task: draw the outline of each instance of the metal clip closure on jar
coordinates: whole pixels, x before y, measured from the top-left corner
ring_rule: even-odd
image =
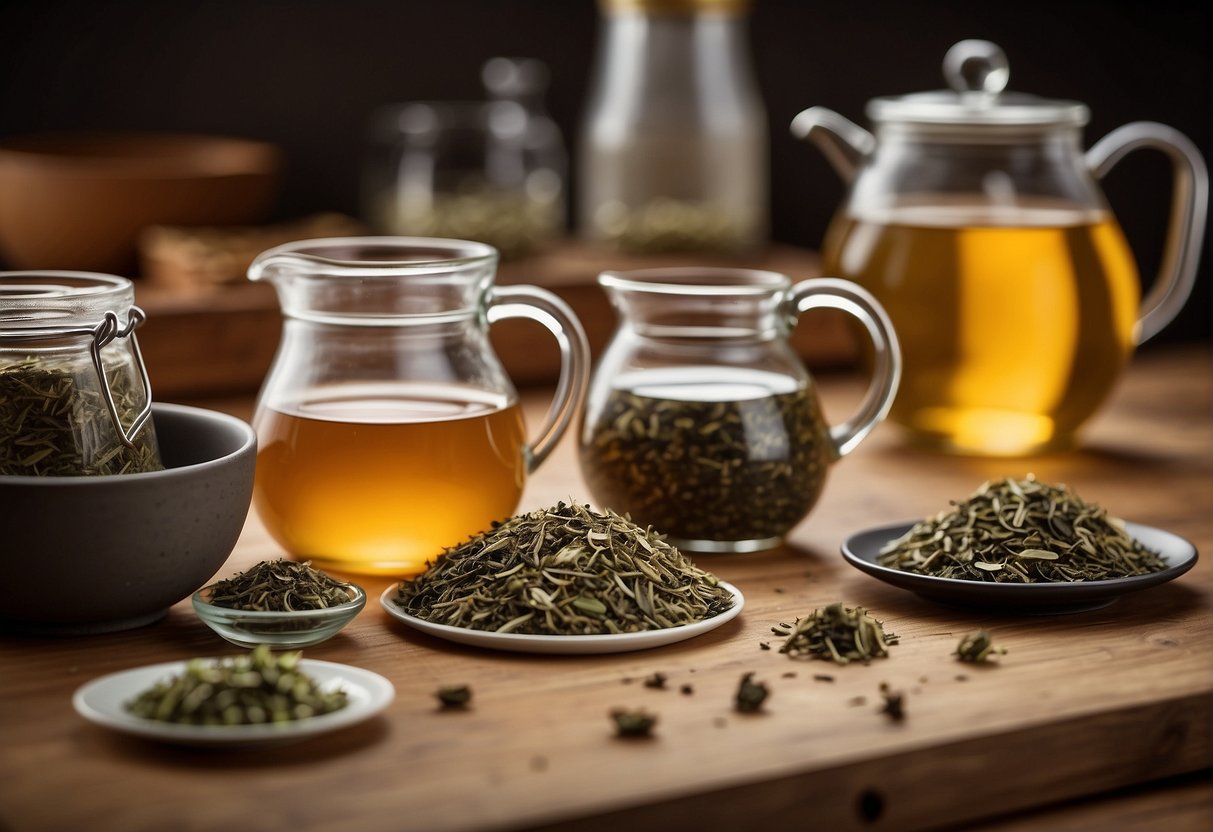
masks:
[[[133,285],[126,278],[82,272],[31,271],[0,273],[0,295],[5,303],[0,315],[0,474],[69,475],[130,473],[161,468],[156,440],[150,421],[152,400],[149,377],[133,332],[147,319],[145,313],[133,303]]]

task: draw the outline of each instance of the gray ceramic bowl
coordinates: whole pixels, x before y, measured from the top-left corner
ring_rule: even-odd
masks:
[[[165,470],[125,475],[86,477],[38,477],[0,476],[0,559],[5,577],[0,582],[0,631],[55,634],[106,632],[141,626],[161,618],[173,604],[189,596],[220,569],[235,546],[250,506],[256,451],[255,433],[244,421],[221,413],[181,405],[153,404],[153,417]]]

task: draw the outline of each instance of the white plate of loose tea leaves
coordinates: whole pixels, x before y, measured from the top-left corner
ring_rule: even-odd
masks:
[[[390,585],[381,597],[381,605],[390,616],[417,630],[436,637],[471,646],[514,652],[576,655],[603,654],[636,651],[672,644],[696,637],[722,626],[740,614],[744,605],[744,596],[736,587],[724,580],[716,583],[733,597],[732,606],[712,617],[679,626],[616,634],[560,635],[536,635],[511,632],[502,633],[434,623],[405,613],[395,601],[399,584]]]
[[[171,662],[145,666],[100,677],[80,687],[73,696],[73,706],[82,717],[96,724],[129,735],[185,746],[243,746],[292,742],[354,725],[380,713],[394,699],[395,690],[391,682],[377,673],[344,664],[301,658],[297,669],[306,675],[319,692],[330,695],[342,692],[346,703],[338,709],[318,715],[284,721],[257,724],[203,725],[168,722],[133,714],[127,707],[156,686],[169,685],[187,673],[190,662]],[[219,663],[229,659],[199,659],[193,663]]]

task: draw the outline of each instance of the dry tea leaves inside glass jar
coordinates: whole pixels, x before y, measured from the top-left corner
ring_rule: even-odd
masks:
[[[133,283],[121,277],[76,272],[0,272],[0,432],[0,475],[35,476],[77,476],[123,474],[160,470],[162,466],[152,420],[150,385],[134,334],[146,316],[133,302]]]

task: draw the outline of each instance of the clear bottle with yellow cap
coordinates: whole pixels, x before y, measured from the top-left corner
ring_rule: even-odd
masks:
[[[747,38],[748,0],[599,0],[603,20],[578,153],[578,225],[583,236],[629,251],[736,251],[754,248],[767,238],[768,198],[768,139],[765,113],[752,68]]]

